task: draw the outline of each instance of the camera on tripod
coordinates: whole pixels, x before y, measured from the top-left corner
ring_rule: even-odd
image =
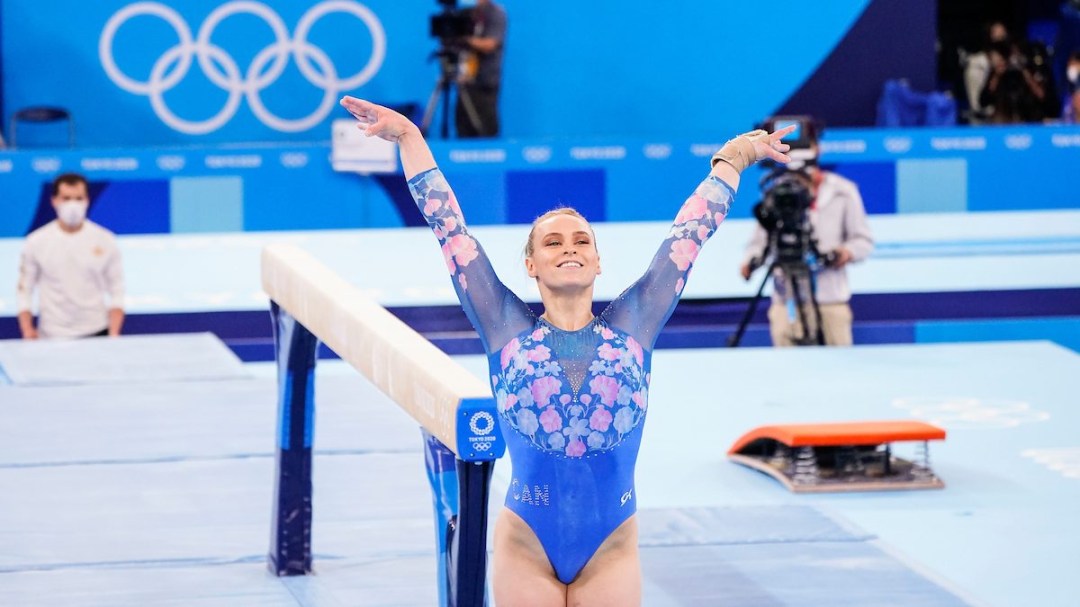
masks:
[[[805,262],[811,255],[818,256],[808,212],[813,200],[811,176],[803,170],[789,170],[778,168],[765,176],[762,182],[763,198],[753,207],[753,214],[768,235],[769,245],[766,250],[774,255],[775,262],[782,266]],[[751,271],[766,261],[762,257],[751,261]]]
[[[794,124],[797,128],[782,140],[791,147],[788,154],[793,160],[786,165],[766,164],[770,171],[761,180],[762,199],[753,209],[754,216],[768,234],[768,245],[762,256],[751,261],[751,271],[761,266],[769,255],[773,255],[773,261],[781,267],[809,263],[830,266],[835,264],[837,257],[834,252],[819,253],[808,213],[814,200],[813,181],[809,168],[817,164],[819,124],[810,116],[777,116],[766,119],[760,127],[772,132]]]
[[[475,107],[466,87],[457,86],[472,81],[479,71],[480,58],[470,49],[466,39],[475,33],[474,9],[458,7],[458,0],[437,0],[443,11],[430,17],[430,36],[439,40],[439,47],[430,55],[429,60],[437,60],[439,65],[439,77],[427,104],[421,123],[421,131],[426,135],[433,122],[438,104],[442,100],[442,118],[440,132],[443,139],[449,138],[450,132],[449,126],[451,89],[456,88],[460,105],[474,129],[479,132],[482,128],[482,120]]]
[[[776,271],[777,280],[788,286],[804,333],[792,341],[799,345],[824,345],[820,313],[815,294],[815,273],[821,266],[835,265],[839,257],[834,253],[823,255],[819,252],[809,212],[815,199],[815,183],[810,168],[817,164],[819,124],[807,116],[775,116],[767,119],[758,127],[773,132],[794,124],[796,128],[781,141],[789,145],[791,162],[783,166],[770,161],[762,162],[768,172],[761,180],[762,199],[752,208],[754,216],[767,234],[765,248],[748,263],[750,273],[767,264],[768,269],[735,333],[728,339],[728,345],[734,347],[738,345],[755,311],[767,283]],[[743,273],[744,278],[749,279],[749,273]]]
[[[473,24],[472,9],[464,8],[459,8],[457,0],[437,0],[443,8],[443,12],[430,16],[430,37],[439,39],[444,49],[449,49],[459,45],[462,38],[472,35],[473,31]]]

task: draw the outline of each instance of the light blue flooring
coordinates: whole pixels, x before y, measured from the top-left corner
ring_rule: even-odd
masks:
[[[992,607],[1073,606],[1080,590],[1075,570],[1080,560],[1080,437],[1076,389],[1080,355],[1047,342],[1025,342],[784,350],[663,350],[655,353],[650,409],[637,475],[647,605],[984,605]],[[179,347],[143,342],[147,363],[131,376],[98,381],[59,354],[50,368],[24,366],[0,395],[0,605],[66,605],[434,605],[434,533],[416,424],[343,362],[321,362],[317,382],[314,549],[317,575],[280,581],[267,573],[276,407],[272,364],[241,365],[219,344],[199,342],[205,335],[146,339],[179,340]],[[930,448],[933,466],[948,486],[940,491],[794,496],[768,477],[726,461],[725,451],[741,433],[764,423],[918,418],[945,426],[949,439]],[[28,360],[22,345],[0,341],[0,361]],[[500,503],[508,474],[506,462],[500,462],[493,485],[493,502]],[[471,371],[486,377],[482,356],[459,358]],[[174,352],[182,364],[149,364]],[[200,370],[191,358],[215,362]]]

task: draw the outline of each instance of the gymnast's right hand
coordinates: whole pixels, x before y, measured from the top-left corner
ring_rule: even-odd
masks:
[[[403,136],[415,133],[419,135],[419,129],[407,118],[401,114],[383,106],[350,96],[344,96],[339,103],[352,114],[358,121],[357,127],[363,131],[367,136],[376,136],[388,141],[395,142],[399,141]]]

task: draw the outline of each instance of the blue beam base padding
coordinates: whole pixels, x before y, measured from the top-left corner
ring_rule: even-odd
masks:
[[[487,521],[489,488],[494,465],[493,461],[466,462],[457,458],[454,453],[428,432],[422,428],[426,448],[425,453],[427,472],[433,495],[438,565],[439,604],[443,607],[483,607],[487,604],[486,597]]]
[[[272,301],[271,310],[278,375],[278,442],[271,541],[268,563],[270,570],[277,576],[304,575],[312,571],[311,531],[312,517],[312,441],[314,425],[314,374],[318,338]]]
[[[449,554],[451,575],[449,588],[450,596],[448,607],[486,607],[486,577],[488,506],[490,483],[494,467],[494,460],[469,462],[458,459],[456,463],[459,477],[460,510],[456,532]]]
[[[458,494],[458,480],[454,453],[425,429],[421,428],[425,443],[425,459],[428,478],[431,486],[435,521],[436,551],[438,562],[437,571],[439,595],[439,605],[445,607],[448,603],[448,558],[451,524],[456,525],[456,520],[459,509]]]

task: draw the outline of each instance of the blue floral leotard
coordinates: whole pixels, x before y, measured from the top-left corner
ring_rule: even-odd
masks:
[[[644,275],[580,331],[564,331],[537,317],[527,305],[500,282],[480,244],[469,234],[456,198],[438,168],[414,176],[408,183],[415,200],[439,240],[455,289],[466,313],[478,333],[488,357],[492,385],[512,465],[511,483],[505,505],[521,517],[538,537],[560,581],[571,583],[605,539],[636,510],[634,470],[647,408],[651,354],[658,333],[673,311],[698,252],[724,218],[735,193],[728,184],[711,176],[701,183],[681,208],[668,235]]]

